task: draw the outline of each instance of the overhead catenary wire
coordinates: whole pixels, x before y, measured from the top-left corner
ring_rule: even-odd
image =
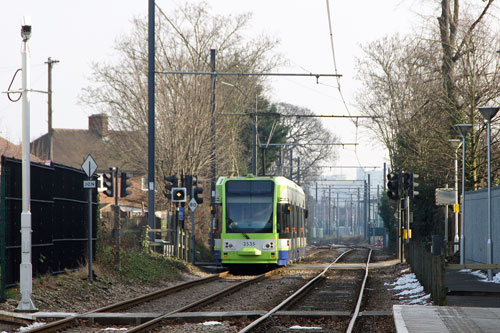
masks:
[[[269,72],[221,72],[191,71],[156,71],[156,73],[161,74],[167,74],[190,75],[204,75],[227,76],[288,76],[311,77],[316,77],[317,80],[320,77],[341,77],[341,74],[333,73],[291,73]]]
[[[381,118],[378,116],[360,116],[344,115],[324,114],[320,115],[316,114],[285,114],[274,112],[257,112],[257,115],[262,116],[269,116],[286,117],[309,118],[365,118]],[[255,115],[255,112],[251,113],[220,113],[220,115],[243,116]]]
[[[333,31],[331,21],[331,16],[330,11],[329,0],[326,0],[326,5],[328,21],[329,24],[330,42],[332,52],[332,56],[334,68],[335,73],[337,73],[337,66],[335,54],[335,50],[333,36]],[[339,78],[337,78],[337,83],[338,87],[337,88],[343,104],[348,114],[350,115],[350,111],[348,107],[344,97],[342,91]],[[358,125],[357,120],[359,119],[356,119],[355,126],[356,130],[355,131],[355,140],[357,143],[358,139]],[[357,154],[357,147],[355,147],[354,152],[359,165],[361,165],[359,158]]]

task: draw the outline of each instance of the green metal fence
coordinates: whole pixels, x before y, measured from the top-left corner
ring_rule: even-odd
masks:
[[[55,164],[49,166],[35,163],[31,163],[31,192],[30,209],[32,216],[32,259],[33,275],[37,275],[50,272],[54,273],[63,271],[68,268],[76,268],[86,261],[88,250],[88,190],[83,189],[83,181],[87,179],[84,171],[61,165]],[[1,301],[5,301],[5,288],[16,286],[20,276],[21,251],[20,218],[22,207],[22,180],[21,169],[22,161],[2,156],[1,166],[0,231],[1,290],[0,295]],[[97,203],[95,200],[92,204],[92,223],[93,235],[97,235],[96,229]],[[94,188],[92,197],[96,200],[98,191]],[[97,240],[93,237],[93,244]]]
[[[426,248],[424,244],[417,242],[410,242],[407,246],[405,253],[406,260],[411,267],[417,278],[423,286],[425,291],[431,294],[434,305],[444,305],[446,302],[446,286],[445,259],[444,255],[434,255],[429,251]]]

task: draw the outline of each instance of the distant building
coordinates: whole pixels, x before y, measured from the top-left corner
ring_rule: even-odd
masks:
[[[376,194],[377,188],[378,187],[380,193],[382,193],[384,189],[384,183],[385,181],[384,176],[384,172],[382,169],[372,170],[367,170],[360,168],[361,169],[357,169],[357,179],[364,180],[368,181],[368,175],[370,175],[370,184],[371,192]]]
[[[69,166],[79,169],[89,154],[93,157],[98,166],[97,174],[99,175],[99,187],[98,185],[100,203],[105,205],[114,203],[114,198],[108,197],[102,193],[105,189],[102,185],[102,174],[109,171],[109,167],[118,167],[120,172],[128,172],[134,176],[130,179],[132,186],[128,188],[132,193],[128,196],[124,198],[119,198],[121,210],[129,212],[133,215],[142,214],[147,208],[147,188],[144,173],[133,170],[128,170],[122,169],[120,159],[109,154],[109,149],[106,143],[110,137],[120,135],[120,132],[110,131],[108,128],[108,116],[104,114],[95,114],[89,116],[88,129],[53,129],[52,134],[52,162]],[[49,161],[49,136],[48,133],[31,142],[31,153],[43,161]]]

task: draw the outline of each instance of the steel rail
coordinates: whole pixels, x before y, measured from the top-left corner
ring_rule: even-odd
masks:
[[[228,272],[224,272],[218,274],[209,276],[205,278],[189,281],[175,286],[162,289],[142,296],[108,305],[103,307],[80,314],[73,315],[60,320],[55,321],[42,326],[36,327],[26,331],[27,333],[36,332],[51,332],[63,329],[72,324],[76,320],[86,315],[94,313],[117,311],[127,309],[139,304],[147,302],[167,295],[173,293],[204,283],[219,279],[223,277],[227,276]]]
[[[208,304],[222,297],[232,293],[249,285],[260,281],[269,276],[273,275],[277,271],[275,270],[264,274],[262,274],[252,279],[246,280],[235,285],[227,288],[214,294],[170,312],[163,314],[160,316],[137,326],[131,329],[126,331],[130,333],[135,332],[143,332],[148,331],[153,328],[159,325],[163,320],[176,313],[194,309],[195,308]]]
[[[355,322],[359,314],[359,312],[361,305],[363,295],[365,288],[366,282],[368,277],[369,269],[369,264],[371,256],[373,250],[371,249],[370,249],[365,269],[365,273],[364,277],[357,302],[357,304],[346,332],[351,333],[354,327]]]
[[[320,273],[315,277],[308,282],[298,290],[275,307],[262,316],[257,319],[238,332],[243,333],[249,332],[282,308],[290,305],[296,301],[300,298],[315,285],[324,278],[327,271],[339,260],[348,253],[352,251],[352,249],[348,249],[350,250],[344,252],[339,256],[331,263]]]

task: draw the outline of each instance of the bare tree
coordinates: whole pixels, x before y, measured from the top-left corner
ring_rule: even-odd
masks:
[[[277,42],[264,36],[247,41],[240,33],[248,25],[250,18],[249,14],[236,16],[213,16],[208,11],[206,2],[198,5],[186,4],[171,15],[160,10],[156,32],[157,36],[156,65],[158,71],[210,71],[210,49],[217,48],[217,70],[221,72],[267,71],[274,67],[279,59],[270,54]],[[95,64],[93,78],[95,85],[86,90],[82,100],[109,114],[112,128],[121,135],[109,138],[114,150],[135,169],[144,170],[147,144],[147,24],[145,19],[135,19],[134,31],[120,40],[115,47],[118,61],[113,64]],[[188,173],[196,173],[202,176],[207,175],[211,160],[210,131],[211,112],[210,108],[211,76],[157,74],[156,87],[156,165],[159,183],[163,182],[164,176],[176,173],[182,168]],[[245,109],[253,97],[231,88],[238,85],[248,92],[257,90],[257,86],[263,82],[261,78],[239,76],[234,78],[218,77],[219,83],[225,82],[233,87],[225,87],[220,84],[217,93],[216,121],[217,125],[217,165],[220,175],[232,171],[239,158],[239,118],[218,116],[225,111]]]
[[[364,55],[358,63],[358,75],[364,86],[357,99],[358,106],[365,114],[379,117],[366,124],[388,148],[393,168],[418,173],[423,177],[419,183],[425,186],[425,194],[416,200],[423,204],[420,229],[422,235],[427,235],[434,226],[432,214],[433,189],[451,181],[454,149],[449,146],[447,140],[459,136],[454,128],[455,124],[464,122],[474,124],[467,142],[468,157],[467,170],[474,175],[466,187],[476,187],[484,183],[486,164],[484,121],[477,111],[477,106],[497,104],[500,91],[498,85],[499,60],[491,46],[499,43],[496,32],[489,26],[485,18],[492,1],[486,2],[477,16],[461,13],[462,19],[458,21],[459,9],[457,0],[450,8],[450,1],[442,1],[442,15],[439,20],[439,29],[429,30],[428,35],[415,35],[402,38],[397,35],[373,42],[363,47]],[[494,124],[493,138],[496,142],[498,134],[498,125]],[[493,160],[499,160],[499,150],[493,153]],[[494,174],[500,170],[494,166]]]
[[[416,165],[421,165],[420,172],[429,173],[441,178],[446,175],[447,171],[435,167],[444,161],[440,159],[443,146],[448,138],[442,135],[442,128],[447,126],[446,119],[437,106],[438,93],[440,83],[437,54],[431,51],[438,44],[429,39],[406,37],[402,38],[397,35],[392,37],[373,42],[363,47],[364,55],[358,62],[358,77],[363,83],[365,88],[357,95],[357,105],[363,113],[375,117],[370,121],[364,123],[388,149],[392,167],[396,168],[415,169]],[[439,175],[434,172],[438,169]]]
[[[210,54],[213,47],[217,52],[217,72],[260,72],[269,71],[282,60],[272,52],[278,42],[262,35],[254,39],[245,38],[242,33],[250,21],[250,15],[218,16],[211,14],[207,3],[181,5],[174,13],[165,13],[159,7],[156,28],[156,71],[210,72]],[[82,101],[109,115],[111,131],[108,137],[109,151],[113,151],[122,162],[121,167],[146,171],[148,133],[147,86],[147,19],[138,18],[133,21],[132,32],[118,40],[114,49],[116,55],[114,63],[93,64],[92,86],[83,91]],[[164,189],[165,176],[179,173],[182,168],[186,174],[195,174],[204,179],[208,179],[211,161],[211,138],[210,125],[212,118],[210,104],[211,92],[211,77],[206,75],[187,75],[157,74],[155,89],[156,97],[155,114],[157,188]],[[243,157],[240,139],[241,118],[220,116],[227,111],[245,110],[254,99],[254,94],[264,83],[263,78],[244,76],[227,77],[219,76],[216,105],[216,153],[218,174],[231,174]],[[208,204],[197,210],[199,216],[208,215]],[[208,223],[200,223],[201,235],[207,236]],[[156,195],[160,204],[168,201],[161,195]]]
[[[300,179],[318,175],[322,171],[318,169],[319,163],[333,162],[337,157],[335,148],[331,145],[315,145],[319,143],[324,144],[338,142],[338,138],[326,128],[322,124],[317,118],[309,117],[281,117],[282,124],[289,129],[286,139],[286,143],[291,145],[285,147],[285,160],[291,152],[294,162],[293,166],[288,165],[288,170],[292,167],[292,175],[295,180],[300,172]],[[306,108],[301,107],[285,103],[276,103],[277,113],[285,115],[313,115],[313,112]],[[297,167],[299,157],[300,159],[300,171]],[[284,175],[289,175],[289,172]]]
[[[447,37],[456,42],[457,36],[468,36],[457,46],[461,51],[455,53],[451,63],[445,62],[439,50],[442,43],[442,31],[430,31],[428,35],[417,35],[402,37],[397,35],[373,42],[363,47],[364,55],[358,62],[358,78],[362,81],[365,88],[357,97],[357,105],[365,114],[380,117],[366,124],[387,147],[394,167],[405,169],[419,169],[419,172],[431,177],[436,181],[444,182],[451,177],[450,161],[454,157],[447,141],[458,136],[453,125],[460,122],[472,123],[474,128],[470,136],[471,158],[467,168],[474,174],[473,184],[480,184],[479,170],[484,169],[484,160],[478,152],[486,147],[479,142],[479,137],[484,135],[484,126],[476,126],[483,123],[477,111],[478,105],[485,105],[494,100],[500,91],[496,82],[499,62],[490,48],[498,43],[495,32],[482,20],[473,18],[469,15],[464,15],[459,25],[447,22],[453,34]],[[487,6],[479,16],[483,19]]]
[[[443,83],[445,93],[447,109],[450,115],[451,120],[458,123],[462,118],[460,114],[463,104],[458,97],[457,92],[456,65],[458,61],[472,50],[468,47],[474,31],[479,23],[483,20],[494,0],[482,1],[485,3],[477,17],[472,23],[460,29],[460,23],[459,19],[460,13],[460,0],[441,0],[441,14],[438,18],[441,45],[442,47],[442,63],[441,67]],[[464,32],[459,36],[460,31]]]

